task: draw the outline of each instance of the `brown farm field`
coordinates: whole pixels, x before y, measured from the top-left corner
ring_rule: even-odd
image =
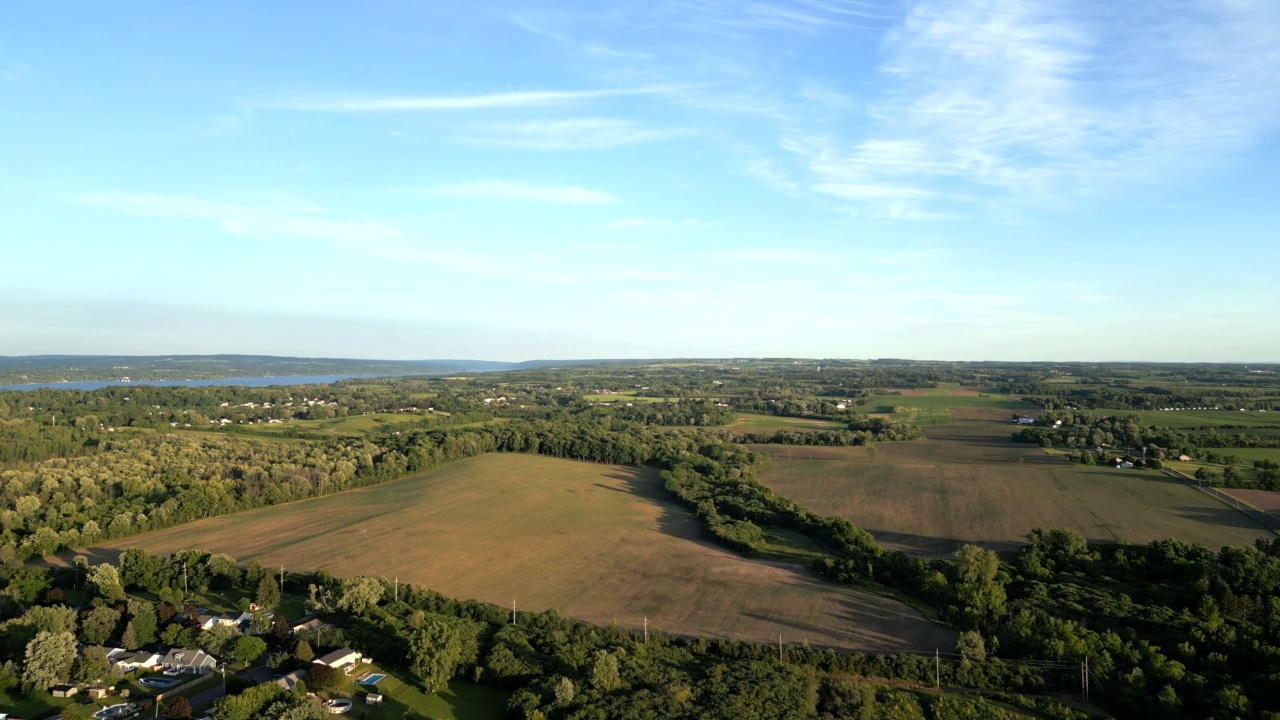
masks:
[[[916,554],[944,554],[968,542],[999,550],[1015,549],[1035,527],[1075,529],[1091,541],[1143,543],[1170,536],[1216,549],[1224,545],[1251,545],[1255,539],[1274,536],[1250,518],[1170,477],[1151,471],[1078,466],[1050,456],[1034,446],[1010,442],[1011,426],[1006,411],[955,407],[953,423],[926,428],[927,441],[879,444],[874,456],[864,448],[755,446],[773,453],[778,460],[763,473],[762,480],[783,495],[819,513],[840,515],[871,532],[884,545]]]
[[[101,558],[136,545],[156,554],[195,547],[298,570],[324,568],[338,576],[381,576],[424,585],[451,596],[475,599],[537,612],[548,608],[588,622],[638,627],[647,615],[650,625],[672,633],[767,641],[805,642],[838,648],[892,651],[954,646],[954,634],[892,599],[821,582],[794,565],[745,559],[707,542],[700,520],[667,500],[655,473],[641,469],[504,453],[458,461],[436,471],[377,486],[318,499],[215,518],[128,538],[94,550]]]
[[[1223,489],[1223,492],[1238,498],[1269,514],[1280,515],[1280,492],[1254,489]]]

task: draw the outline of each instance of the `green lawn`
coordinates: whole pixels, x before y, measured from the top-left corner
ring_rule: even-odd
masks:
[[[415,711],[424,717],[436,720],[501,720],[505,715],[508,693],[491,687],[461,680],[452,681],[446,690],[438,693],[426,693],[414,685],[403,681],[390,671],[376,666],[363,666],[340,689],[327,695],[333,698],[342,697],[354,700],[352,711],[346,717],[369,720],[401,720],[407,711]],[[354,684],[354,678],[366,672],[384,673],[387,677],[378,684],[376,691],[385,697],[381,706],[371,706],[364,703],[369,690]]]
[[[23,696],[15,690],[7,692],[0,691],[0,709],[17,717],[38,718],[54,712],[68,705],[77,703],[82,699],[80,695],[70,698],[55,698],[47,692],[36,693],[33,697]]]

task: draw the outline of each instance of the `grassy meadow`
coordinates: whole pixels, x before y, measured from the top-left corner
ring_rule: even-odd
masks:
[[[728,425],[729,429],[739,432],[768,432],[780,430],[837,430],[846,428],[848,423],[808,418],[800,418],[744,413],[737,413],[737,419]]]
[[[867,405],[859,406],[859,411],[921,426],[948,424],[954,421],[956,409],[969,409],[1006,410],[1008,414],[1035,411],[1035,407],[1000,394],[973,388],[953,386],[925,389],[901,389],[873,395]]]
[[[273,424],[260,423],[252,426],[253,432],[285,432],[293,428],[321,432],[327,434],[358,437],[376,429],[402,424],[406,425],[431,418],[431,415],[424,415],[397,413],[372,413],[368,415],[360,415],[338,418],[310,420],[294,420]],[[447,413],[436,413],[442,418],[447,417]]]
[[[1010,442],[1011,427],[1004,409],[953,408],[954,423],[926,428],[927,441],[879,444],[874,454],[863,448],[792,448],[756,446],[775,455],[777,461],[762,474],[762,480],[782,494],[819,513],[840,515],[873,533],[884,545],[916,554],[946,554],[966,542],[997,549],[1010,549],[1024,542],[1031,528],[1073,528],[1092,541],[1146,542],[1168,536],[1209,546],[1244,545],[1273,535],[1247,517],[1163,474],[1146,471],[1072,465],[1043,452],[1037,447]]]
[[[156,554],[197,547],[294,569],[324,568],[340,576],[372,575],[425,585],[453,597],[472,598],[531,611],[551,609],[588,622],[639,627],[647,615],[650,626],[674,633],[774,642],[778,639],[851,649],[892,650],[954,646],[954,634],[892,599],[821,582],[792,560],[747,560],[709,542],[699,519],[667,500],[655,473],[642,469],[510,454],[483,456],[455,462],[436,471],[377,486],[317,499],[210,519],[118,541],[94,551],[102,557],[136,545]],[[788,538],[778,537],[779,557],[785,557]]]
[[[1098,410],[1099,413],[1113,413],[1117,415],[1127,415],[1131,414],[1139,416],[1142,424],[1158,427],[1180,428],[1210,426],[1241,426],[1251,428],[1280,428],[1280,413],[1252,411],[1244,412],[1237,410],[1172,410],[1166,411]]]

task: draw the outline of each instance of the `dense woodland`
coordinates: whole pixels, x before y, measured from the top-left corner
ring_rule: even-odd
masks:
[[[802,364],[777,362],[765,367],[595,367],[528,370],[469,377],[348,382],[320,388],[124,388],[1,394],[0,547],[2,685],[27,686],[32,650],[101,636],[121,639],[142,610],[110,588],[68,608],[87,572],[54,570],[25,562],[52,552],[205,517],[383,482],[485,452],[515,452],[659,468],[666,490],[704,521],[709,536],[744,555],[762,552],[769,528],[788,528],[825,551],[813,570],[830,581],[891,592],[962,631],[961,659],[942,664],[945,686],[1005,693],[1068,692],[1079,688],[1079,664],[1087,658],[1096,683],[1092,699],[1121,718],[1280,718],[1280,543],[1219,551],[1166,540],[1146,546],[1091,546],[1071,531],[1038,530],[1015,557],[967,546],[948,559],[922,559],[887,550],[845,519],[815,515],[757,481],[767,458],[745,443],[852,445],[917,439],[920,430],[829,402],[865,398],[888,380],[910,388],[974,378],[1009,379],[1004,367]],[[866,656],[790,647],[780,663],[774,647],[656,637],[642,647],[628,633],[576,624],[551,615],[525,616],[511,626],[508,610],[452,601],[418,588],[389,603],[384,585],[370,602],[343,600],[360,581],[319,576],[290,578],[293,590],[310,593],[316,608],[339,619],[344,641],[400,664],[429,688],[450,677],[472,677],[512,690],[511,717],[796,717],[1000,717],[995,706],[974,709],[975,700],[890,687],[864,678],[932,683],[934,658]],[[1082,411],[1052,411],[1013,439],[1078,449],[1148,445],[1153,457],[1197,447],[1198,432],[1144,427],[1133,417]],[[325,400],[325,414],[401,411],[404,420],[361,437],[255,436],[254,413],[299,407],[300,398]],[[174,590],[177,558],[153,559],[131,552],[114,571],[123,590],[163,592],[155,641],[180,645],[204,641],[187,627],[168,632],[184,603]],[[846,430],[733,433],[720,429],[745,408],[842,421]],[[201,555],[196,584],[259,588],[261,569]],[[249,691],[220,717],[286,717],[298,703],[267,691]],[[245,412],[218,432],[191,432],[172,424],[195,413],[206,419]],[[680,402],[591,401],[587,396],[658,390]],[[263,641],[288,657],[297,649],[274,644],[266,628]],[[54,667],[64,678],[77,671],[74,661]],[[1035,367],[1021,372],[1043,378],[1056,370]],[[1043,714],[1075,717],[1056,704]],[[1021,696],[1004,696],[1005,702],[1040,703]]]

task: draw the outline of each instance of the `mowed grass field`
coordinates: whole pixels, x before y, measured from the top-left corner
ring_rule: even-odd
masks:
[[[398,424],[408,424],[431,418],[433,415],[425,415],[394,413],[375,413],[367,415],[361,415],[339,418],[311,420],[290,420],[286,422],[273,424],[262,423],[251,426],[255,432],[284,432],[292,428],[320,431],[329,434],[349,436],[361,436],[380,427],[388,427]],[[448,413],[438,413],[442,422]]]
[[[701,521],[666,499],[655,473],[641,469],[506,453],[461,460],[433,472],[374,487],[308,501],[205,520],[123,540],[94,551],[101,557],[136,545],[158,554],[185,548],[202,548],[292,569],[324,568],[340,576],[381,576],[421,584],[451,596],[472,598],[531,611],[551,609],[588,622],[639,627],[647,615],[650,626],[674,633],[775,642],[779,640],[851,649],[898,650],[954,646],[954,634],[894,600],[821,582],[793,563],[746,560],[706,541]]]
[[[1252,428],[1280,428],[1280,412],[1268,412],[1229,410],[1180,410],[1158,411],[1108,410],[1101,409],[1093,412],[1104,413],[1113,413],[1118,416],[1138,415],[1141,423],[1157,427],[1169,427],[1173,428],[1211,426],[1240,426]]]
[[[1026,412],[1037,411],[1035,407],[994,392],[989,392],[975,388],[944,387],[924,389],[903,389],[892,391],[899,394],[876,394],[871,397],[869,404],[857,409],[868,413],[922,426],[953,423],[955,409],[970,408],[994,410],[999,409],[1008,411],[1009,417],[1014,412]]]
[[[954,408],[955,423],[925,428],[929,440],[909,443],[880,443],[874,457],[864,448],[819,448],[755,446],[778,457],[761,479],[781,494],[819,513],[840,515],[873,533],[884,545],[916,554],[945,554],[968,542],[1004,551],[1023,544],[1030,529],[1063,527],[1076,530],[1092,541],[1144,543],[1169,536],[1215,548],[1225,545],[1245,545],[1273,535],[1252,520],[1177,480],[1156,472],[1073,465],[1045,454],[1034,446],[1009,442],[1012,427],[1002,409]]]
[[[1223,456],[1236,455],[1251,465],[1254,461],[1263,460],[1267,460],[1280,463],[1280,448],[1211,448],[1209,449]]]
[[[781,430],[837,430],[847,428],[847,423],[817,419],[787,417],[745,413],[738,413],[736,420],[727,426],[731,430],[738,432],[761,432]]]

